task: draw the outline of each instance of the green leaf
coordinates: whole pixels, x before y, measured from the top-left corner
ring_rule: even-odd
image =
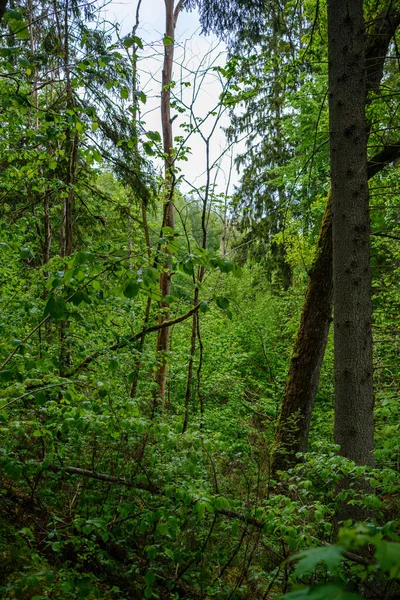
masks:
[[[145,575],[145,581],[148,586],[152,586],[155,583],[156,579],[154,571],[150,570],[148,570]]]
[[[159,273],[156,268],[151,267],[147,267],[144,271],[144,275],[150,278],[154,283],[158,283],[159,279]]]
[[[226,297],[217,297],[216,299],[216,303],[218,307],[222,310],[226,310],[229,306],[230,302],[229,301]]]
[[[27,259],[31,256],[31,252],[29,248],[27,247],[25,247],[20,250],[20,257],[23,259]]]
[[[3,369],[5,370],[0,371],[0,380],[3,381],[10,381],[13,379],[13,375],[12,371],[8,369]]]
[[[167,523],[159,523],[157,527],[157,532],[161,535],[168,535],[169,531],[169,528]]]
[[[143,144],[143,148],[145,152],[148,156],[155,156],[156,153],[154,151],[150,142],[146,142]]]
[[[286,600],[361,600],[361,597],[356,594],[347,591],[337,585],[329,584],[322,584],[286,594],[282,597]]]
[[[172,45],[174,43],[174,39],[170,36],[165,35],[163,41],[164,46],[166,47]]]
[[[146,131],[146,136],[151,140],[155,142],[159,142],[161,141],[161,137],[159,132],[155,131],[148,131],[147,133]]]
[[[66,304],[64,298],[58,295],[51,295],[45,307],[44,316],[50,315],[50,317],[56,320],[60,320],[66,316]]]
[[[157,548],[155,546],[151,545],[145,548],[145,550],[149,559],[152,560],[157,556],[158,552]]]
[[[129,95],[129,91],[127,87],[123,87],[120,91],[120,95],[122,99],[128,99]]]
[[[21,20],[11,20],[9,23],[11,29],[18,39],[22,40],[26,40],[29,39],[30,34],[27,25]]]
[[[111,371],[115,372],[118,369],[119,365],[118,360],[115,358],[111,358],[109,362],[109,366]]]
[[[377,559],[382,570],[389,572],[391,578],[400,577],[400,543],[388,542],[384,540],[380,540],[377,544],[376,553],[375,555]]]
[[[199,309],[201,313],[205,313],[209,311],[210,309],[209,307],[209,303],[207,301],[203,301],[200,305]]]
[[[136,36],[127,36],[123,41],[125,48],[129,48],[133,46],[135,44],[138,48],[143,49],[143,44],[142,39]]]
[[[296,567],[295,572],[296,576],[300,577],[307,573],[312,572],[317,565],[322,562],[331,570],[335,569],[343,559],[343,555],[342,555],[344,548],[340,546],[328,546],[324,547],[312,548],[293,556],[294,559],[300,559]]]
[[[139,98],[139,99],[142,103],[146,103],[147,99],[147,98],[146,94],[142,91],[137,91],[133,92],[133,94],[135,97]]]
[[[171,549],[167,548],[165,548],[164,552],[166,556],[168,556],[169,557],[171,561],[175,561],[175,557],[173,551]]]
[[[83,302],[85,298],[84,299],[84,295],[83,291],[78,291],[72,296],[71,301],[73,305],[77,306]]]
[[[220,263],[220,268],[221,272],[228,273],[234,270],[234,265],[231,261],[227,260],[224,261]]]
[[[204,518],[206,506],[204,502],[202,502],[198,501],[195,505],[194,508],[198,516],[202,519]]]
[[[138,293],[140,289],[140,285],[134,280],[130,280],[126,285],[123,291],[124,296],[131,299],[137,296]]]

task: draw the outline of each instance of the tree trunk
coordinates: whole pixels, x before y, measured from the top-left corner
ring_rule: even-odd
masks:
[[[0,21],[1,21],[3,16],[4,16],[7,6],[7,0],[0,0]]]
[[[69,257],[73,249],[73,218],[74,198],[78,161],[79,134],[77,130],[73,131],[69,125],[66,131],[66,151],[67,161],[65,179],[65,183],[67,190],[67,195],[63,202],[62,213],[62,221],[60,233],[60,256],[63,258]],[[67,110],[75,110],[76,104],[71,81],[69,39],[69,14],[70,6],[68,0],[65,2],[64,15],[64,38],[62,43],[66,86],[66,106]],[[71,364],[71,358],[70,345],[68,337],[69,321],[62,320],[59,326],[59,334],[60,354],[59,358],[60,366],[60,376],[65,377]],[[57,21],[60,39],[62,29]]]
[[[333,303],[332,260],[332,228],[331,199],[329,194],[313,265],[311,269],[297,336],[293,348],[280,415],[278,419],[275,436],[275,449],[272,459],[271,469],[273,473],[296,463],[296,453],[307,449],[308,437],[311,416],[328,335]],[[389,3],[389,8],[382,11],[379,16],[373,23],[373,28],[368,33],[366,45],[366,62],[367,90],[377,91],[383,74],[383,67],[389,44],[400,22],[399,1]],[[373,176],[399,157],[400,149],[395,143],[384,149],[368,162],[368,178]]]
[[[328,335],[333,303],[332,268],[332,231],[331,194],[329,193],[313,265],[311,269],[298,331],[292,353],[282,406],[275,434],[275,449],[271,471],[281,470],[296,462],[296,453],[305,451],[307,447],[311,416]]]
[[[329,107],[331,184],[332,194],[332,229],[334,312],[335,384],[335,442],[340,445],[342,455],[363,465],[374,465],[374,435],[372,333],[371,274],[370,265],[370,230],[367,162],[367,141],[365,117],[366,80],[364,35],[365,29],[362,5],[362,0],[328,0]]]
[[[165,0],[166,20],[166,30],[164,44],[164,59],[162,75],[161,110],[163,145],[165,159],[164,164],[165,179],[164,194],[163,227],[169,227],[174,228],[174,207],[173,203],[174,183],[174,175],[172,169],[174,160],[173,151],[173,137],[170,106],[170,88],[172,76],[174,53],[174,38],[177,19],[183,6],[183,0],[179,1],[174,9],[175,0]],[[166,355],[168,351],[169,326],[158,331],[156,350],[160,358],[160,365],[155,375],[155,379],[158,385],[158,396],[163,404],[165,400],[167,370]],[[160,278],[160,291],[163,298],[170,295],[171,285],[171,273],[170,256],[166,253],[163,269]],[[160,305],[162,312],[159,318],[159,323],[170,319],[169,305],[161,300]]]

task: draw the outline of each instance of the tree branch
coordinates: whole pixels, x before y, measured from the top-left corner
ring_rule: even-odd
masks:
[[[381,151],[372,157],[368,162],[368,178],[371,178],[389,164],[394,162],[400,158],[400,140],[383,147]]]
[[[378,91],[382,79],[385,60],[390,43],[396,31],[400,24],[400,8],[397,0],[392,0],[386,9],[382,11],[378,17],[374,22],[372,30],[367,32],[366,51],[367,90],[368,91]]]
[[[45,468],[48,470],[56,473],[65,472],[72,475],[77,475],[98,480],[100,481],[122,485],[129,487],[133,487],[154,493],[158,493],[160,490],[154,485],[150,483],[136,482],[126,479],[92,471],[85,469],[72,466],[62,467],[64,466],[58,466],[54,464],[50,464]]]
[[[188,311],[188,312],[173,319],[171,319],[143,329],[141,331],[125,340],[117,343],[106,349],[109,351],[114,351],[123,348],[139,339],[144,335],[166,328],[184,321],[197,312],[200,309],[201,301]],[[97,351],[89,356],[67,375],[69,377],[84,368],[85,368],[98,357],[102,352]]]

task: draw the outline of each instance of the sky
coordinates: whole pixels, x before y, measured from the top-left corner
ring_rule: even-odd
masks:
[[[227,112],[216,122],[217,117],[209,114],[217,105],[222,90],[220,78],[210,67],[224,64],[226,59],[225,46],[213,35],[204,36],[201,32],[197,11],[182,11],[179,16],[175,33],[176,46],[173,78],[177,83],[174,92],[187,106],[192,105],[192,118],[206,119],[200,128],[205,138],[214,130],[209,146],[209,164],[213,165],[211,180],[216,183],[217,193],[224,193],[239,181],[236,172],[231,166],[235,149],[229,148],[224,134],[221,128],[229,126],[229,118]],[[160,96],[165,13],[164,0],[142,0],[140,12],[140,26],[136,34],[144,41],[144,48],[140,55],[139,72],[140,88],[147,95],[147,102],[142,108],[142,117],[148,130],[155,130],[161,133]],[[184,177],[181,184],[181,190],[186,193],[199,188],[206,183],[206,145],[200,134],[190,136],[186,143],[192,151],[186,155],[188,160],[177,163]],[[137,0],[113,0],[107,7],[105,16],[110,21],[119,23],[121,36],[131,33],[135,20]],[[190,110],[183,115],[173,111],[173,136],[187,136],[182,125],[190,120]],[[180,85],[181,80],[192,85]]]

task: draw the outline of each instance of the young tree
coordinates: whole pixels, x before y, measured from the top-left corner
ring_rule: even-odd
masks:
[[[162,128],[164,159],[164,175],[165,179],[163,216],[162,227],[168,227],[174,230],[174,209],[173,198],[175,183],[173,170],[174,158],[174,147],[170,104],[171,100],[171,87],[175,45],[174,41],[176,24],[179,14],[183,8],[184,1],[180,0],[175,4],[175,0],[165,0],[165,7],[166,27],[164,41],[164,60],[162,74],[161,109]],[[163,403],[165,398],[167,371],[166,354],[168,350],[169,326],[158,331],[156,348],[161,360],[160,365],[155,375],[155,379],[159,388],[158,394]],[[170,296],[171,284],[171,271],[170,262],[167,255],[160,278],[160,290],[163,298]],[[160,324],[169,319],[170,315],[169,304],[161,301],[160,306],[163,311],[159,318]]]

